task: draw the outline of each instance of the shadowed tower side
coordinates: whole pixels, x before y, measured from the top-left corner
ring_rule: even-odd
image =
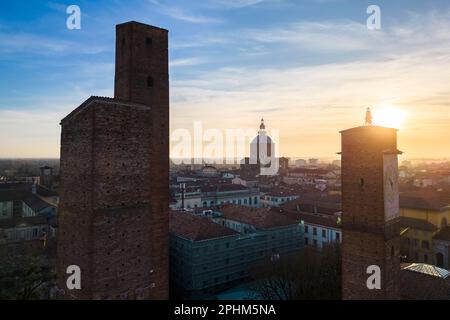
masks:
[[[343,231],[342,246],[342,275],[343,299],[399,299],[399,283],[400,261],[398,224],[399,208],[398,179],[398,166],[397,133],[395,129],[373,126],[370,120],[367,125],[342,131],[342,227]],[[380,279],[381,289],[368,289],[367,280],[371,275],[368,271],[368,267],[376,265],[380,268]]]
[[[168,299],[168,231],[169,123],[168,44],[168,31],[136,22],[116,25],[116,61],[115,98],[91,97],[61,121],[61,175],[60,206],[57,262],[58,286],[62,298],[71,299]],[[81,290],[67,290],[65,269],[70,265],[78,265],[81,269]]]

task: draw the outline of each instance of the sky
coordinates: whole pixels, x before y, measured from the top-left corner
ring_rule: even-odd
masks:
[[[195,122],[201,122],[204,129],[257,129],[263,116],[268,130],[278,130],[278,154],[291,157],[334,157],[340,149],[340,130],[364,124],[365,109],[370,106],[383,125],[388,119],[399,125],[399,148],[410,158],[450,157],[450,3],[445,0],[412,1],[318,0],[182,0],[168,1],[158,0],[44,1],[40,0],[20,1],[1,0],[0,5],[0,157],[59,157],[60,132],[59,121],[91,95],[113,96],[115,24],[133,20],[169,29],[171,131],[182,129],[192,130]],[[81,8],[81,30],[68,30],[66,8],[73,3]],[[381,30],[367,29],[367,6],[377,4],[381,10]]]

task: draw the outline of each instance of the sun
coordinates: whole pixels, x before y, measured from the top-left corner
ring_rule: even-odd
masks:
[[[380,126],[399,129],[402,127],[405,122],[406,118],[406,114],[404,110],[395,107],[389,106],[386,106],[374,109],[372,113],[373,115],[373,123]]]

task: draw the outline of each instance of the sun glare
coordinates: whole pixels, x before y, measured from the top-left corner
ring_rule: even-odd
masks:
[[[385,107],[377,108],[373,110],[373,123],[380,126],[393,128],[400,129],[404,123],[406,119],[406,115],[404,111],[400,109],[394,107]]]

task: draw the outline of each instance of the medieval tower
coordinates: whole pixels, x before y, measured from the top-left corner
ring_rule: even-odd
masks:
[[[60,204],[57,258],[58,289],[62,298],[71,299],[168,299],[168,243],[169,116],[168,35],[167,30],[135,22],[116,25],[116,55],[115,98],[90,97],[61,121],[61,171]],[[66,270],[71,264],[81,268],[81,289],[69,289],[66,284],[68,276]]]
[[[367,125],[342,131],[342,226],[343,231],[342,246],[342,273],[343,299],[398,299],[400,263],[398,223],[399,208],[398,169],[397,131],[394,129],[371,125],[371,117]],[[375,289],[366,282],[372,274],[373,266],[379,270],[380,280],[380,286]]]

